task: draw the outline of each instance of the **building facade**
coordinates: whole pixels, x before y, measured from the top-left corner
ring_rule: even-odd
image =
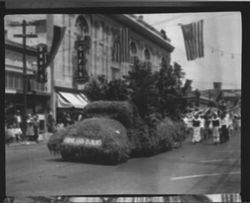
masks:
[[[83,43],[83,53],[84,57],[82,65],[85,72],[80,72],[80,76],[84,75],[88,78],[94,77],[100,75],[105,75],[108,81],[120,78],[128,73],[133,67],[133,63],[136,58],[142,61],[146,61],[151,62],[153,71],[159,70],[163,57],[170,65],[171,53],[174,49],[168,38],[148,24],[144,22],[142,18],[134,15],[121,14],[117,15],[91,14],[49,14],[45,15],[34,15],[12,16],[7,16],[5,22],[9,23],[24,19],[34,22],[35,26],[30,26],[30,31],[38,35],[38,39],[30,39],[28,44],[33,50],[32,57],[35,57],[35,47],[40,43],[46,43],[50,51],[55,37],[54,26],[65,27],[64,35],[54,59],[47,68],[48,82],[43,84],[44,92],[50,95],[49,102],[55,117],[56,111],[61,108],[83,108],[87,100],[82,93],[86,80],[79,79],[79,59],[78,42]],[[10,40],[17,41],[13,36],[14,32],[21,31],[13,27],[9,27],[10,33]],[[6,48],[6,57],[9,58],[9,54]],[[19,44],[21,43],[19,38]]]
[[[74,96],[78,97],[84,87],[84,82],[77,80],[77,50],[76,43],[79,41],[87,41],[87,45],[84,53],[85,57],[85,63],[84,67],[89,78],[99,75],[105,75],[108,81],[120,78],[128,73],[131,70],[135,57],[142,61],[150,61],[152,65],[153,70],[158,71],[164,57],[170,65],[170,55],[174,48],[167,39],[162,36],[162,34],[147,24],[142,19],[132,15],[109,15],[71,14],[67,15],[59,14],[54,15],[47,15],[47,39],[48,45],[52,44],[53,34],[53,25],[61,26],[66,28],[63,39],[57,54],[53,62],[52,84],[54,84],[53,107],[54,113],[58,107],[58,101],[63,100],[60,93],[75,94]],[[68,101],[73,99],[63,97]]]
[[[24,50],[22,44],[11,41],[6,38],[5,41],[5,109],[6,113],[5,117],[7,122],[11,121],[12,116],[19,110],[21,113],[23,110],[24,99],[23,92],[23,56]],[[34,76],[34,73],[36,69],[36,65],[35,65],[37,57],[36,50],[34,47],[27,46],[25,51],[26,55],[26,59],[27,73],[26,78],[27,96],[26,94],[27,103],[26,110],[27,114],[32,114],[36,112],[38,114],[40,122],[40,131],[45,131],[46,121],[45,117],[46,110],[50,105],[50,91],[47,83],[41,83],[37,82]]]

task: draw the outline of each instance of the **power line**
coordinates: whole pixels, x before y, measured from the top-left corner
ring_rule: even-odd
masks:
[[[177,19],[182,18],[188,15],[188,14],[183,14],[183,15],[170,18],[153,23],[150,24],[153,25],[157,25],[165,23],[176,20]],[[201,19],[205,20],[215,18],[229,16],[235,15],[237,14],[238,16],[238,13],[234,13],[234,12],[230,14],[220,15],[212,16],[204,18]],[[174,26],[178,26],[178,24],[174,24],[176,25],[172,25]],[[193,14],[192,15],[196,15],[194,14]],[[190,15],[192,14],[189,14]]]

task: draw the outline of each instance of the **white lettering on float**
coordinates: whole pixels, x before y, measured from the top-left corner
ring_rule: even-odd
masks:
[[[85,138],[80,138],[66,137],[63,142],[63,143],[68,144],[77,145],[92,146],[101,146],[102,144],[102,140],[99,139],[97,140]]]

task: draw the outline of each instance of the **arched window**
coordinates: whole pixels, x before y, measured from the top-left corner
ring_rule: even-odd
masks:
[[[149,50],[147,49],[145,49],[144,54],[145,60],[149,61],[151,57],[150,54]]]
[[[137,50],[136,45],[133,41],[132,43],[131,41],[129,49],[130,52],[130,56],[135,56],[137,54]]]
[[[162,66],[166,65],[167,62],[166,57],[161,57],[161,61],[160,65]]]
[[[129,46],[129,59],[131,64],[134,64],[136,59],[138,58],[137,53],[137,48],[135,42],[131,42]]]
[[[86,20],[83,16],[79,16],[76,20],[75,26],[76,28],[76,33],[78,37],[83,38],[84,38],[84,36],[89,34],[89,28],[88,24]]]

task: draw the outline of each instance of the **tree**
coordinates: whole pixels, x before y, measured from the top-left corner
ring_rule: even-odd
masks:
[[[182,89],[182,83],[181,81],[185,74],[184,73],[180,65],[174,62],[174,66],[169,65],[166,61],[167,60],[163,60],[161,66],[160,72],[155,74],[157,75],[158,74],[156,81],[156,86],[158,90],[159,97],[158,110],[162,115],[164,118],[166,114],[167,115],[173,119],[179,119],[182,112],[184,108],[182,105],[184,100]]]
[[[130,72],[129,70],[128,76],[124,77],[128,88],[130,93],[130,97],[133,103],[137,106],[139,113],[144,120],[148,114],[155,111],[153,102],[157,98],[158,94],[155,88],[154,81],[154,76],[152,73],[151,64],[147,62],[145,62],[135,61],[133,68]]]
[[[84,92],[91,101],[102,100],[106,100],[107,98],[107,94],[108,82],[105,76],[103,75],[101,75],[94,78],[91,78],[84,88]]]
[[[129,94],[130,96],[129,90],[125,81],[125,80],[120,79],[116,79],[109,82],[107,87],[106,94],[107,100],[120,101],[124,101],[129,100]]]
[[[151,63],[149,62],[141,62],[137,59],[134,63],[132,70],[128,74],[121,79],[108,82],[105,76],[99,76],[89,81],[84,90],[86,94],[90,99],[91,101],[102,100],[111,100],[120,101],[129,100],[137,106],[140,115],[147,123],[151,123],[152,120],[160,120],[165,117],[168,116],[174,119],[179,119],[186,106],[184,98],[184,94],[182,84],[182,79],[185,75],[180,65],[176,63],[172,66],[167,62],[167,59],[163,58],[160,71],[156,72],[152,72]]]

